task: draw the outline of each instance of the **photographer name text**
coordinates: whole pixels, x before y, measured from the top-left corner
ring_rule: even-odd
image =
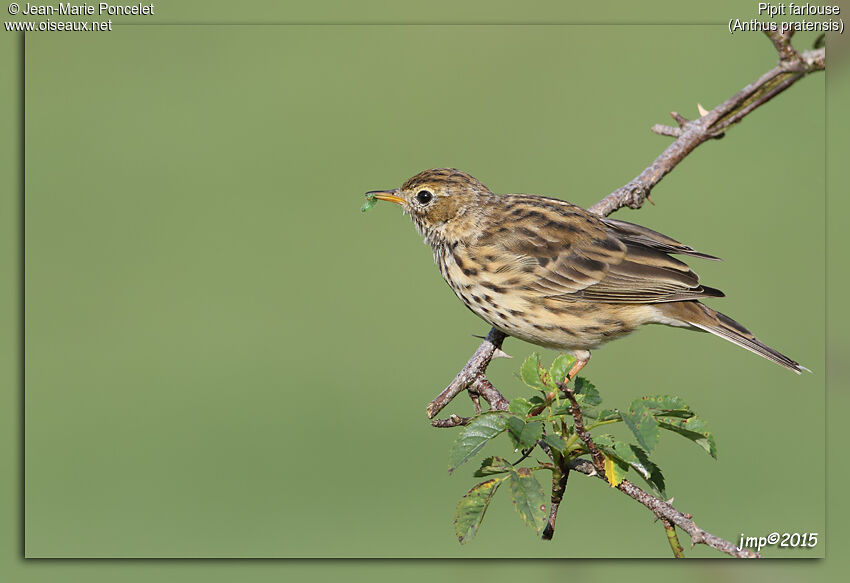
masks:
[[[118,5],[101,2],[96,4],[87,4],[59,3],[54,5],[48,4],[34,4],[26,3],[20,10],[20,14],[44,16],[56,15],[67,16],[90,16],[94,15],[127,16],[154,15],[155,5],[151,4]]]

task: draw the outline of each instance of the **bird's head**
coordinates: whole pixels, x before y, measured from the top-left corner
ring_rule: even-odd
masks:
[[[429,239],[442,230],[445,224],[475,207],[479,197],[493,196],[491,191],[482,183],[467,173],[454,169],[443,168],[426,170],[407,180],[400,188],[384,191],[372,191],[366,194],[377,199],[392,202],[400,205],[404,211],[410,215],[419,232]]]

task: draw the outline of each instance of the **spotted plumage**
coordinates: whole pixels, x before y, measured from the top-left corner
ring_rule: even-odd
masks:
[[[803,366],[759,341],[741,325],[698,301],[704,298],[724,296],[719,290],[703,285],[689,266],[671,254],[717,260],[658,232],[627,222],[601,217],[570,203],[553,198],[523,194],[496,195],[470,174],[446,168],[427,170],[407,180],[399,190],[371,192],[377,198],[401,204],[432,249],[440,272],[455,294],[473,313],[507,334],[535,344],[573,352],[580,362],[587,363],[591,350],[648,322],[708,331],[798,373]]]

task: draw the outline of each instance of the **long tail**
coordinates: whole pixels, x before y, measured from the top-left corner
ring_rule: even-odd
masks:
[[[725,339],[788,369],[800,374],[802,370],[810,371],[795,361],[758,340],[749,330],[731,318],[696,301],[685,301],[654,304],[664,316],[675,319],[708,332]]]

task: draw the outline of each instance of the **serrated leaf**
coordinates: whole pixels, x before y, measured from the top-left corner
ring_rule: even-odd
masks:
[[[511,464],[506,459],[496,456],[491,456],[483,460],[479,469],[475,471],[473,475],[476,477],[484,477],[509,472],[513,469]]]
[[[564,400],[557,404],[553,404],[553,408],[552,413],[555,416],[572,416],[571,409],[570,411],[571,404],[568,400]]]
[[[501,483],[506,477],[491,479],[473,486],[460,500],[455,511],[454,524],[456,534],[460,543],[464,544],[470,540],[476,535],[485,513],[492,498]]]
[[[512,417],[508,422],[508,429],[513,439],[515,446],[519,449],[526,449],[535,445],[542,435],[543,425],[542,421],[532,421],[528,422],[516,417]]]
[[[645,450],[650,451],[656,446],[660,435],[658,423],[653,416],[651,411],[641,399],[636,399],[631,404],[627,412],[621,410],[621,417],[624,422],[632,432],[638,442]]]
[[[651,408],[660,410],[669,409],[673,410],[678,409],[689,410],[689,408],[680,397],[668,395],[650,395],[639,398]]]
[[[515,450],[521,449],[519,438],[525,426],[525,420],[517,417],[511,417],[507,423],[507,432]]]
[[[594,443],[599,447],[612,447],[615,440],[612,434],[601,434],[593,437]]]
[[[509,419],[517,419],[512,414],[501,411],[489,411],[472,418],[468,425],[464,426],[462,432],[452,446],[449,455],[449,473],[468,460],[484,447],[489,440],[505,431]]]
[[[630,466],[638,466],[634,468],[642,475],[648,476],[649,472],[640,462],[628,444],[621,441],[614,441],[612,445],[609,447],[604,448],[605,453],[621,460]]]
[[[580,406],[582,414],[585,421],[585,426],[588,426],[596,422],[599,412],[597,407],[587,406]]]
[[[520,374],[522,381],[531,388],[543,391],[547,389],[541,377],[540,372],[540,356],[535,352],[530,355],[521,365]]]
[[[639,472],[653,489],[663,498],[667,498],[665,487],[664,477],[659,467],[653,462],[649,458],[646,452],[637,446],[631,445],[630,447],[642,466],[648,471],[648,476],[643,472]]]
[[[519,468],[507,477],[511,499],[515,508],[526,524],[540,534],[545,524],[547,518],[545,493],[537,480],[527,468]]]
[[[594,442],[603,454],[619,462],[623,465],[633,468],[659,495],[666,496],[663,476],[660,470],[649,458],[645,451],[637,446],[628,444],[624,442],[615,440],[609,433],[594,438]]]
[[[603,453],[605,474],[611,487],[615,487],[623,481],[628,472],[629,466],[620,460],[609,456]]]
[[[599,421],[606,421],[616,419],[621,419],[620,412],[614,408],[614,410],[610,409],[605,409],[600,411],[597,419]]]
[[[543,437],[543,441],[552,448],[559,451],[563,451],[566,447],[566,443],[564,439],[559,435],[555,434],[547,434]]]
[[[563,382],[572,366],[575,362],[575,358],[571,355],[567,354],[561,354],[555,358],[549,370],[549,375],[550,387],[556,391]]]
[[[526,425],[519,438],[520,444],[523,448],[533,447],[542,437],[543,433],[543,421],[531,421],[526,423]]]
[[[662,495],[665,495],[664,488],[664,480],[659,468],[650,460],[647,453],[638,446],[624,443],[619,441],[614,443],[613,448],[616,457],[620,458],[632,468],[657,492]]]
[[[517,397],[512,399],[509,405],[509,411],[521,417],[526,417],[527,415],[534,407],[530,401],[521,397]]]
[[[688,419],[658,419],[658,423],[660,427],[677,433],[695,442],[714,458],[717,459],[717,453],[715,441],[712,433],[708,430],[707,425],[701,418],[694,416]]]
[[[598,405],[603,401],[600,394],[593,384],[583,377],[576,377],[574,383],[574,390],[577,395],[582,395],[584,404],[591,405]]]
[[[640,399],[653,411],[653,413],[656,417],[661,416],[667,416],[685,418],[694,417],[694,413],[690,408],[682,399],[676,396],[664,395],[656,395],[654,396],[645,396]]]

